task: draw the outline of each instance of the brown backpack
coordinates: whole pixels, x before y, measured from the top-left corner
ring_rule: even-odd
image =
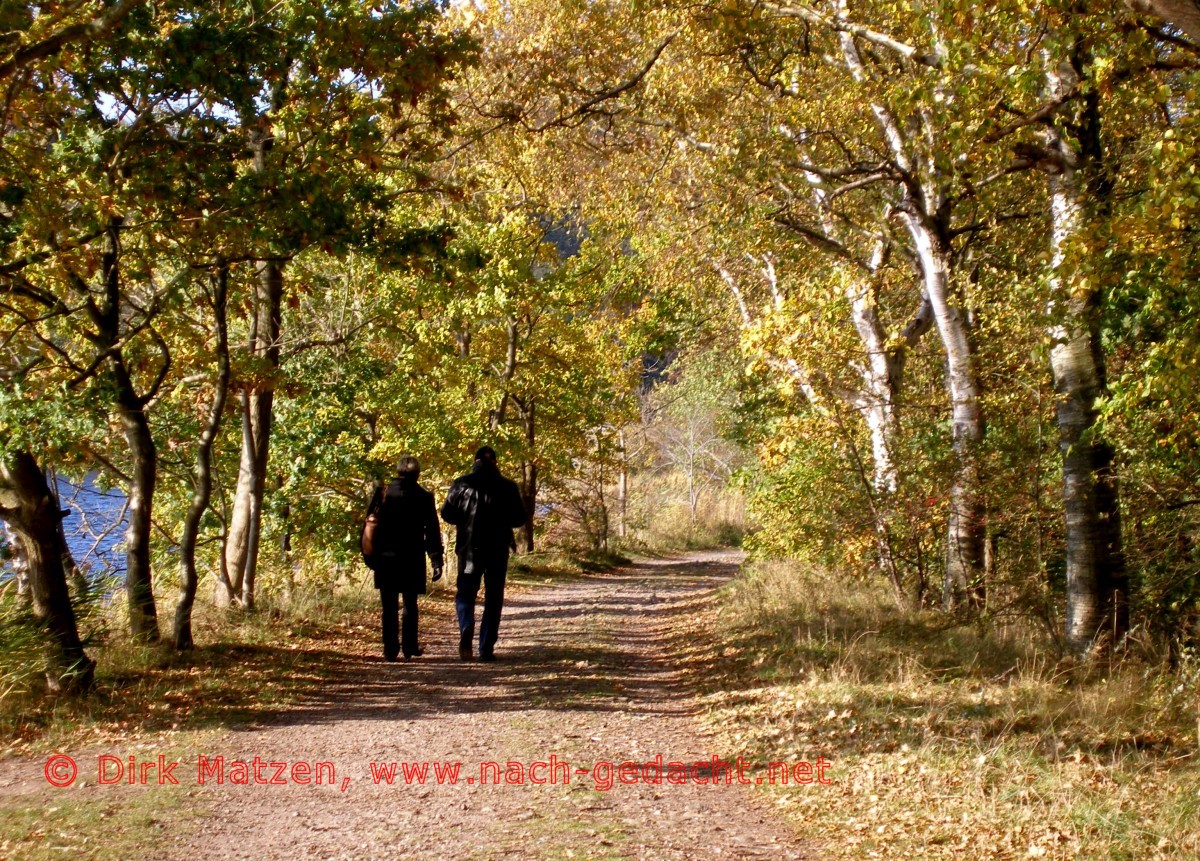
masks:
[[[360,548],[364,562],[368,568],[375,569],[375,558],[378,548],[378,530],[381,519],[382,497],[382,492],[378,489],[370,505],[368,513],[361,532],[360,541]]]

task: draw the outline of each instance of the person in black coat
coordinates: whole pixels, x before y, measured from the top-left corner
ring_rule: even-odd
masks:
[[[375,550],[373,557],[374,585],[380,591],[383,648],[386,660],[394,662],[402,651],[405,660],[423,653],[418,642],[418,619],[417,596],[426,592],[426,554],[432,563],[434,582],[442,576],[444,553],[434,496],[418,484],[420,466],[415,457],[404,457],[398,462],[397,475],[385,489],[376,491],[370,510],[378,509],[379,521],[376,531]],[[398,622],[400,596],[404,596],[402,626]]]
[[[459,478],[453,484],[440,513],[444,521],[457,527],[455,548],[458,561],[456,592],[456,610],[460,632],[460,659],[471,660],[475,623],[475,608],[481,581],[485,591],[479,638],[479,660],[495,661],[494,651],[502,609],[509,552],[513,544],[513,529],[525,523],[526,513],[517,485],[500,474],[494,449],[485,446],[477,451],[472,472]]]

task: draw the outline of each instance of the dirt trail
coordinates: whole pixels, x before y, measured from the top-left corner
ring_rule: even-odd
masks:
[[[735,785],[622,785],[614,772],[610,790],[596,762],[704,761],[726,754],[707,738],[696,718],[697,705],[679,658],[705,634],[695,626],[698,611],[737,568],[736,554],[708,552],[681,560],[645,562],[621,570],[518,591],[506,603],[496,664],[462,663],[445,602],[431,601],[421,623],[425,656],[408,663],[385,664],[375,653],[373,640],[346,661],[320,699],[282,713],[265,724],[225,733],[207,754],[232,759],[335,763],[337,786],[194,786],[206,813],[182,829],[165,827],[153,857],[167,859],[340,859],[428,857],[437,852],[458,859],[540,858],[772,859],[804,857],[806,850],[753,787]],[[553,756],[573,770],[567,783],[530,785],[479,785],[480,762],[546,762]],[[457,783],[438,785],[431,768],[425,785],[407,785],[398,771],[393,785],[375,785],[370,762],[462,762]]]

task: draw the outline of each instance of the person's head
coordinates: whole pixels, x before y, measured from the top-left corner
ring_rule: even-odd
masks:
[[[493,466],[497,466],[497,458],[495,450],[489,446],[483,446],[476,451],[474,459],[476,463],[485,463]]]
[[[397,474],[399,478],[415,482],[418,478],[420,474],[420,465],[417,459],[411,456],[404,456],[398,461],[397,468]]]

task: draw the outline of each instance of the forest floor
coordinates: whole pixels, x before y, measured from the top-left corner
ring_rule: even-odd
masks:
[[[1025,859],[1163,861],[1200,858],[1200,661],[1169,669],[1150,653],[1085,667],[1054,657],[1053,644],[1030,618],[965,624],[936,611],[899,612],[885,585],[794,563],[743,564],[737,552],[705,552],[588,574],[563,560],[519,556],[512,567],[497,664],[459,662],[451,594],[443,583],[422,600],[423,657],[404,664],[381,660],[376,599],[362,578],[249,615],[203,614],[192,653],[132,646],[115,633],[93,647],[99,666],[95,693],[82,701],[0,698],[0,861],[172,859],[355,859],[424,857],[440,849],[463,859],[796,858],[1021,861]],[[110,764],[177,762],[178,785],[159,784],[156,766],[119,785],[96,785],[101,755]],[[46,766],[55,755],[69,755],[79,768],[71,789],[48,785]],[[663,782],[621,782],[621,763],[656,764],[664,762]],[[224,757],[226,783],[198,785],[199,757]],[[713,761],[745,764],[740,784],[737,770],[696,768],[684,783],[669,764]],[[239,775],[234,762],[267,762],[258,773]],[[402,764],[430,764],[426,777],[405,776]],[[792,765],[787,786],[771,762]]]
[[[366,604],[334,631],[311,632],[277,656],[281,673],[306,682],[288,705],[235,713],[245,720],[160,725],[130,720],[137,730],[98,730],[94,743],[64,750],[79,766],[74,787],[58,789],[47,785],[48,748],[0,760],[0,858],[279,859],[412,858],[443,851],[458,859],[529,858],[802,858],[816,853],[779,814],[771,796],[753,784],[767,774],[761,763],[744,768],[745,786],[711,769],[691,769],[698,782],[681,783],[668,764],[732,760],[736,755],[704,721],[703,682],[720,646],[714,629],[716,593],[738,570],[738,553],[712,552],[635,564],[608,572],[509,587],[496,663],[460,662],[448,589],[422,599],[423,658],[388,664],[379,655],[377,621]],[[134,784],[97,785],[100,755],[110,755],[109,776],[120,762],[180,763],[172,774],[181,785],[160,785],[156,766],[139,775]],[[225,757],[225,784],[198,783],[200,757]],[[392,763],[432,764],[424,781],[397,771],[389,784],[383,775]],[[234,762],[255,759],[288,767],[264,766],[236,785]],[[637,782],[622,783],[620,763],[657,764],[664,769],[648,768]],[[436,768],[462,763],[457,779],[437,779]],[[568,763],[565,769],[529,768],[535,762]],[[495,785],[494,762],[512,785]],[[815,781],[798,791],[827,791]],[[283,778],[283,785],[253,783]]]

